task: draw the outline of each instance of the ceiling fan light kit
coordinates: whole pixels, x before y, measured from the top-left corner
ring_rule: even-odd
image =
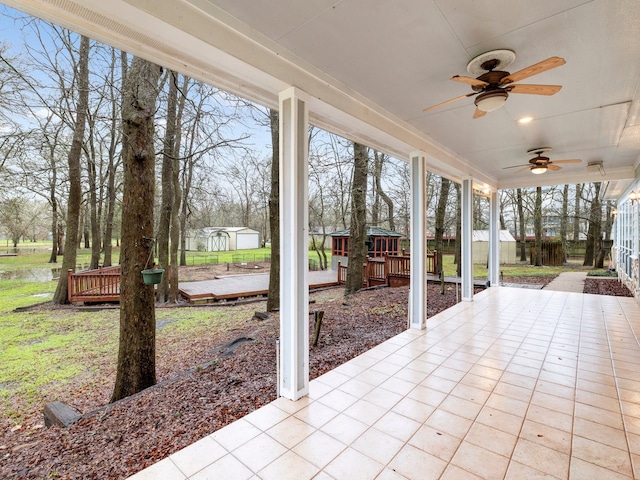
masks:
[[[493,90],[482,93],[477,96],[474,102],[477,108],[482,111],[486,112],[490,112],[495,110],[503,106],[508,98],[508,94],[506,90],[499,89],[497,90]]]
[[[528,163],[523,165],[517,165],[506,167],[503,169],[519,168],[516,173],[523,171],[528,170],[533,174],[543,174],[548,170],[557,171],[563,168],[555,164],[564,164],[579,163],[583,160],[577,159],[568,159],[553,161],[548,157],[541,154],[549,152],[553,149],[549,147],[539,147],[527,150],[527,154],[532,155],[536,155],[535,157],[530,159]]]
[[[537,166],[532,166],[530,169],[531,173],[536,174],[542,174],[546,172],[547,170],[547,166],[545,165],[535,165]]]
[[[490,112],[502,107],[511,93],[521,94],[544,95],[548,96],[557,93],[562,87],[558,85],[548,85],[514,84],[514,83],[565,64],[565,60],[559,57],[552,57],[513,73],[503,70],[515,60],[515,51],[504,49],[485,52],[472,59],[467,65],[467,72],[478,77],[454,75],[451,80],[471,86],[472,92],[437,104],[424,109],[423,111],[429,111],[468,97],[477,96],[474,101],[476,108],[473,118],[479,118]]]

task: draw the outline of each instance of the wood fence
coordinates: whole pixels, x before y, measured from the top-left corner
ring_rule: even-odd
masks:
[[[380,285],[398,286],[407,284],[410,277],[410,256],[405,254],[400,256],[390,255],[380,258],[367,258],[367,262],[363,266],[363,287],[370,287]],[[437,256],[437,252],[427,252],[427,273],[438,274]],[[347,267],[338,262],[338,282],[341,284],[346,284],[347,272]]]

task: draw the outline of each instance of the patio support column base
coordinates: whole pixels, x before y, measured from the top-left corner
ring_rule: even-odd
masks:
[[[411,176],[411,213],[410,250],[411,254],[410,277],[409,318],[409,327],[416,329],[425,329],[427,313],[426,274],[426,192],[426,153],[421,151],[415,151],[410,154]]]

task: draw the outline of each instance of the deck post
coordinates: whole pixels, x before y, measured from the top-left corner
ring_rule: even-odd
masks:
[[[415,151],[410,154],[411,178],[411,208],[410,257],[410,287],[409,310],[409,326],[414,329],[425,329],[427,312],[426,280],[426,154],[422,151]]]
[[[279,394],[291,400],[296,400],[308,394],[309,384],[308,251],[307,247],[308,227],[308,110],[307,94],[295,87],[290,87],[279,93],[280,203],[280,375]]]
[[[473,226],[473,181],[471,177],[466,177],[462,179],[461,196],[461,228],[462,246],[461,251],[462,301],[473,301],[473,269],[472,248]]]
[[[490,192],[489,203],[489,208],[490,212],[489,219],[489,251],[488,274],[488,279],[490,287],[499,287],[500,256],[500,240],[499,217],[499,211],[500,201],[499,202],[498,190]]]

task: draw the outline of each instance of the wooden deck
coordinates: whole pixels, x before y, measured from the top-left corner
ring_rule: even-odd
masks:
[[[211,280],[188,282],[180,282],[179,287],[180,292],[191,302],[200,301],[213,301],[255,296],[267,295],[269,283],[269,274],[264,272],[259,274],[250,274],[221,276]],[[338,285],[337,272],[330,270],[323,271],[309,271],[309,287],[313,289]]]

